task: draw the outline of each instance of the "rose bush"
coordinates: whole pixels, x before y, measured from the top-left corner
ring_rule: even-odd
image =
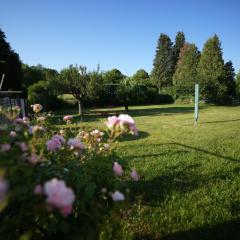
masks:
[[[42,108],[39,103],[32,106],[34,113],[31,117],[22,119],[18,117],[19,109],[17,108],[12,112],[0,110],[8,120],[0,126],[0,235],[2,239],[97,239],[105,221],[112,209],[122,207],[127,203],[130,193],[127,183],[131,181],[139,181],[139,176],[135,169],[131,171],[125,167],[122,159],[116,154],[114,142],[120,136],[124,134],[137,134],[137,129],[134,120],[128,115],[115,116],[108,118],[106,124],[108,130],[102,131],[95,129],[87,131],[82,127],[78,132],[68,128],[59,130],[49,125],[50,115],[41,113]],[[74,120],[70,115],[62,119],[68,124]]]

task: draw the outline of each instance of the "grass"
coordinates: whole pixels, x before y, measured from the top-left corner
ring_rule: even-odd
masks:
[[[161,239],[165,240],[176,239],[240,239],[240,127],[240,107],[221,107],[204,105],[200,106],[200,115],[198,127],[193,125],[193,105],[154,105],[150,106],[131,107],[129,114],[133,116],[141,133],[138,137],[130,137],[119,143],[119,152],[128,163],[130,167],[134,167],[141,175],[141,181],[131,186],[138,201],[128,209],[120,221],[125,239]],[[100,109],[89,111],[85,119],[87,126],[102,127],[102,122],[108,114],[124,112],[120,107],[112,109]]]

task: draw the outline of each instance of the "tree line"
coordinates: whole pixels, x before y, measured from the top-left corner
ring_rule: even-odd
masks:
[[[200,83],[200,88],[201,98],[207,102],[221,104],[228,104],[239,98],[240,94],[240,72],[235,77],[235,72],[231,61],[224,63],[220,40],[217,34],[208,39],[204,45],[202,52],[199,51],[195,44],[186,42],[185,36],[183,32],[178,32],[173,43],[168,35],[162,33],[158,39],[155,57],[153,61],[153,68],[150,74],[143,69],[139,69],[135,74],[129,77],[123,74],[117,69],[112,69],[105,72],[101,71],[99,66],[94,71],[88,71],[85,66],[77,65],[71,65],[63,69],[59,73],[57,70],[44,67],[40,64],[36,66],[30,66],[21,62],[18,54],[13,50],[7,41],[4,32],[0,31],[0,77],[4,72],[5,78],[2,90],[23,90],[25,97],[28,97],[30,103],[40,102],[44,105],[46,109],[55,109],[64,104],[59,96],[63,94],[72,94],[78,103],[80,115],[83,110],[83,106],[96,106],[123,105],[127,111],[129,105],[161,103],[170,103],[177,99],[193,99],[194,87],[195,83]]]
[[[228,104],[237,98],[238,89],[237,88],[238,84],[235,78],[235,72],[231,61],[224,63],[222,50],[221,47],[221,43],[218,36],[216,35],[208,39],[204,45],[202,52],[199,51],[195,44],[186,42],[184,32],[178,32],[175,39],[175,43],[173,44],[169,36],[165,34],[161,34],[158,41],[156,53],[153,65],[152,76],[153,83],[157,86],[159,93],[163,93],[166,92],[174,95],[174,98],[183,97],[189,97],[194,95],[194,86],[197,82],[200,86],[201,98],[208,102],[220,104]],[[237,78],[239,82],[239,73]]]

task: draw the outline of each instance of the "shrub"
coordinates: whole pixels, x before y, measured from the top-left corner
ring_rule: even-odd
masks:
[[[1,126],[0,131],[1,136],[0,144],[0,234],[2,239],[98,239],[102,227],[104,227],[104,222],[111,210],[123,208],[129,198],[126,182],[130,180],[138,181],[139,177],[136,171],[131,172],[122,167],[125,162],[116,154],[114,141],[125,133],[137,134],[137,129],[133,119],[127,115],[109,117],[106,123],[107,130],[101,131],[96,129],[87,131],[83,128],[76,132],[71,128],[73,119],[71,116],[65,116],[64,120],[69,127],[61,130],[52,128],[48,123],[50,116],[40,113],[41,105],[35,104],[31,106],[35,112],[31,119],[25,118],[17,118],[19,109],[16,109],[13,116],[7,115],[12,123],[7,125]]]
[[[31,85],[28,89],[28,99],[30,104],[32,104],[36,102],[41,102],[45,110],[53,110],[59,108],[62,104],[63,101],[62,100],[57,98],[57,96],[53,94],[53,90],[51,89],[46,81],[41,81]]]

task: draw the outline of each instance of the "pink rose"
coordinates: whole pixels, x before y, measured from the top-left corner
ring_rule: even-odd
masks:
[[[1,144],[0,147],[0,151],[2,152],[6,152],[10,150],[11,149],[11,145],[6,143],[7,144]]]
[[[134,168],[131,173],[131,177],[133,181],[139,181],[140,178],[138,174]]]
[[[14,121],[15,124],[23,124],[24,122],[22,118],[16,118]]]
[[[31,153],[31,155],[27,157],[27,159],[30,163],[35,164],[41,161],[41,157],[39,156],[35,153]]]
[[[37,113],[41,111],[43,107],[42,106],[41,104],[35,104],[30,106],[32,107],[34,112]]]
[[[5,198],[7,193],[8,185],[7,181],[4,180],[0,178],[0,202],[2,202]]]
[[[37,132],[41,132],[45,131],[45,128],[41,126],[37,125],[33,126],[30,126],[29,129],[29,133],[32,134],[36,133]]]
[[[122,192],[116,191],[115,192],[111,194],[111,196],[114,202],[115,201],[124,201],[125,199],[125,198],[124,194],[120,193]]]
[[[116,127],[117,123],[118,125],[120,121],[118,117],[116,116],[111,116],[113,117],[108,117],[107,120],[107,122],[105,122],[106,126],[110,129],[114,128],[115,125]]]
[[[84,145],[79,139],[75,138],[71,138],[68,140],[68,144],[70,147],[70,149],[81,150],[85,149],[85,146]]]
[[[126,114],[120,114],[118,118],[119,118],[120,124],[123,127],[127,127],[129,130],[133,135],[137,135],[138,133],[138,129],[137,129],[134,121],[132,117]]]
[[[113,170],[115,174],[115,175],[120,176],[124,175],[123,174],[123,170],[122,167],[119,163],[115,162],[114,161]]]
[[[59,134],[55,135],[51,138],[54,140],[54,139],[57,140],[62,144],[66,143],[65,142],[65,140],[63,136],[61,135],[57,135]]]
[[[9,136],[15,138],[17,134],[16,135],[16,131],[11,131],[9,135],[11,135]]]
[[[22,152],[24,152],[28,151],[28,145],[24,142],[19,142],[21,143],[18,142],[17,144],[20,148]]]
[[[47,150],[51,152],[55,152],[59,149],[61,148],[61,142],[57,139],[56,138],[54,139],[49,140],[46,144],[47,146]]]
[[[42,116],[38,117],[37,120],[38,122],[42,122],[46,120],[46,117]]]
[[[39,195],[43,194],[43,188],[41,184],[39,184],[35,187],[34,192],[34,194]]]
[[[103,145],[105,149],[109,149],[110,147],[111,146],[107,143],[104,143]]]
[[[66,186],[65,182],[61,180],[54,178],[44,184],[44,192],[47,197],[47,203],[51,206],[55,208],[59,209],[60,212],[65,216],[69,215],[72,211],[72,205],[75,199],[75,195],[72,189]]]
[[[71,122],[73,118],[73,116],[71,115],[67,115],[63,117],[63,121],[67,122]]]
[[[25,124],[29,124],[30,121],[28,117],[23,117],[23,119],[22,119]]]

